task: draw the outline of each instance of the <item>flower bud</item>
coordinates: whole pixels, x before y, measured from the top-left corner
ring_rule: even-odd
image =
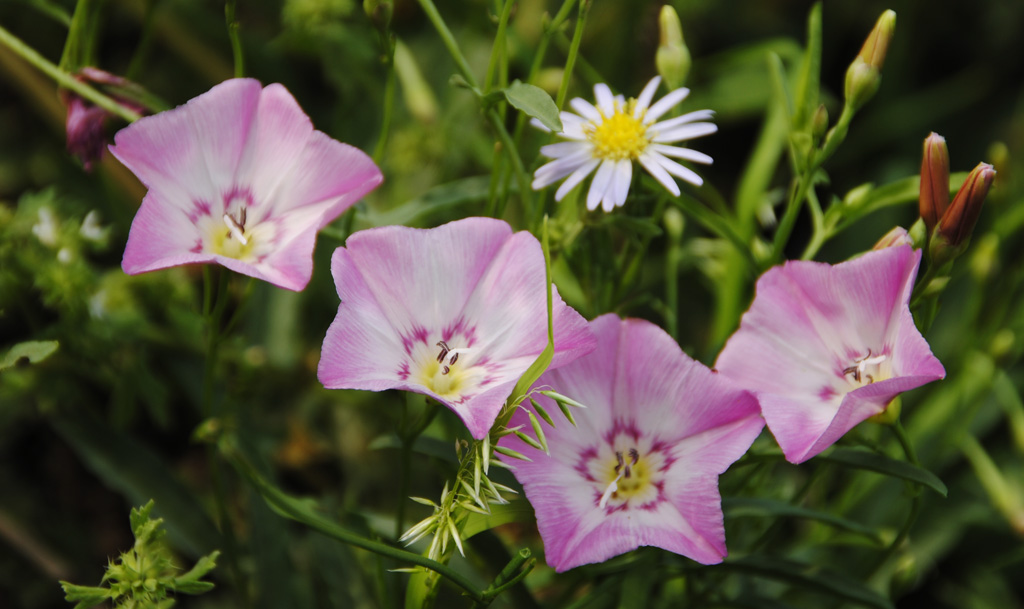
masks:
[[[61,91],[61,98],[67,108],[66,125],[67,151],[82,161],[85,171],[90,171],[93,164],[101,158],[106,149],[107,141],[105,124],[108,117],[113,116],[110,112],[87,101],[78,95],[69,91]],[[77,72],[74,77],[81,82],[113,88],[108,94],[122,106],[134,112],[143,112],[147,109],[140,103],[117,94],[117,89],[128,89],[135,85],[123,78],[88,65]]]
[[[876,92],[880,84],[880,71],[884,62],[888,47],[894,33],[896,14],[891,10],[887,10],[879,18],[864,44],[860,52],[848,68],[845,84],[845,96],[847,105],[855,111],[864,105]]]
[[[943,238],[951,247],[956,247],[964,242],[971,236],[980,213],[983,203],[995,176],[995,171],[992,166],[986,163],[981,163],[971,172],[953,200],[945,214],[940,218],[936,233]]]
[[[920,217],[923,219],[929,236],[950,205],[949,177],[949,158],[945,138],[933,132],[925,139],[922,159],[919,204]]]
[[[824,136],[828,128],[829,122],[829,118],[827,108],[821,103],[812,117],[811,128],[811,135],[815,142],[820,141]]]
[[[879,70],[882,68],[890,42],[894,34],[896,15],[893,10],[886,10],[879,18],[857,57],[869,65]]]
[[[691,55],[683,39],[681,24],[677,14],[673,7],[665,4],[660,11],[659,18],[660,44],[656,52],[655,62],[658,73],[664,80],[669,90],[677,89],[683,85],[692,64]]]
[[[913,240],[906,229],[900,226],[896,226],[888,232],[873,246],[872,250],[878,250],[903,245],[914,245]]]

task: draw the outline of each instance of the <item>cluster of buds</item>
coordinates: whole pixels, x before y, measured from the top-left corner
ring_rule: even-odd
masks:
[[[932,133],[925,139],[923,153],[919,202],[920,215],[926,227],[930,253],[933,263],[940,265],[953,259],[963,251],[975,227],[983,204],[996,173],[992,165],[980,162],[971,172],[955,196],[950,200],[949,176],[950,172],[948,151],[945,140],[942,136]]]

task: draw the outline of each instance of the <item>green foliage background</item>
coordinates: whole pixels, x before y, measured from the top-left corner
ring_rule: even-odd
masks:
[[[0,48],[0,353],[22,340],[58,340],[59,350],[43,362],[0,371],[0,607],[66,607],[56,580],[97,583],[106,560],[132,545],[127,510],[152,498],[182,565],[224,546],[213,520],[205,448],[189,439],[198,422],[204,360],[199,275],[191,268],[128,278],[118,266],[130,223],[144,190],[110,157],[89,175],[64,151],[63,109],[54,84],[5,48]],[[946,481],[948,498],[927,491],[920,517],[898,559],[867,581],[902,607],[1024,608],[1024,369],[1024,249],[1024,139],[1022,2],[825,2],[821,90],[834,117],[840,110],[844,72],[880,12],[892,7],[899,17],[878,95],[856,116],[846,143],[827,165],[829,183],[818,188],[823,203],[864,183],[889,184],[919,172],[921,142],[931,130],[946,136],[954,173],[990,161],[1000,171],[968,254],[960,259],[928,339],[949,376],[904,398],[904,419],[924,465]],[[469,92],[448,83],[456,68],[415,1],[396,2],[393,27],[415,66],[399,76],[392,126],[381,163],[386,183],[319,238],[313,282],[299,295],[258,283],[220,371],[240,408],[245,451],[290,494],[315,496],[344,525],[370,536],[392,536],[401,456],[394,433],[402,413],[420,407],[411,397],[322,390],[314,377],[320,342],[338,307],[328,257],[351,230],[394,222],[430,227],[456,217],[479,214],[485,206],[495,140]],[[742,465],[723,477],[729,549],[760,547],[706,577],[743,606],[814,607],[872,603],[806,565],[845,575],[863,574],[905,517],[910,490],[900,481],[817,459],[806,467]],[[248,75],[287,86],[320,130],[371,153],[378,143],[387,81],[376,32],[355,0],[242,0],[237,7]],[[675,2],[694,61],[686,109],[713,108],[721,131],[699,144],[716,162],[701,173],[726,201],[733,201],[772,94],[765,53],[775,52],[794,76],[806,38],[808,3],[744,0]],[[397,565],[277,518],[256,493],[229,477],[229,510],[239,524],[248,602],[257,607],[391,607],[401,603],[402,575],[385,571]],[[233,75],[221,4],[207,0],[106,0],[95,65],[136,80],[172,107]],[[506,606],[662,607],[696,593],[681,583],[694,564],[643,550],[604,565],[579,569],[558,580],[542,568],[497,603]],[[634,95],[653,74],[659,2],[594,0],[570,94],[588,97],[595,80]],[[721,279],[720,247],[688,217],[679,267],[678,337],[684,349],[710,365],[721,343],[711,327],[713,284]],[[588,279],[559,289],[586,317],[613,310],[662,322],[662,284],[669,248],[658,236],[635,281],[620,286],[621,300],[600,299]],[[73,2],[56,0],[1,0],[0,24],[55,62],[61,56]],[[449,439],[462,431],[457,419],[444,412],[417,445],[410,494],[433,497],[455,467]],[[494,34],[492,3],[447,1],[437,4],[477,74],[485,72]],[[484,586],[518,546],[541,548],[528,512],[518,522],[473,538],[470,571]],[[915,196],[864,219],[826,245],[817,259],[835,262],[864,249],[897,223],[909,228],[917,216]],[[509,78],[525,78],[541,31],[541,14],[559,7],[541,0],[521,1],[509,33]],[[612,223],[617,244],[654,233],[639,203]],[[186,602],[197,607],[225,607],[235,573],[217,570],[218,591]],[[805,505],[844,520],[839,527],[791,513],[789,500],[802,489]],[[33,230],[44,207],[56,215],[59,247],[46,245]],[[530,169],[536,167],[541,135],[527,130],[521,152]],[[96,240],[81,235],[80,226],[93,209],[109,232]],[[782,202],[790,174],[778,170],[762,200]],[[787,253],[798,257],[809,237],[808,219],[801,216]],[[863,425],[847,440],[850,445],[878,443],[885,431]],[[568,42],[555,39],[546,66],[561,67]],[[739,496],[751,481],[764,491],[760,497]],[[458,597],[444,589],[438,607]],[[407,523],[424,516],[409,505]],[[557,89],[557,74],[538,83]]]

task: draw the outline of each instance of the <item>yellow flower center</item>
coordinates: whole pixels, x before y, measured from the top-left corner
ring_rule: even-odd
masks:
[[[609,117],[605,117],[602,123],[593,126],[592,130],[587,134],[588,139],[593,143],[595,156],[607,160],[622,160],[626,159],[637,160],[650,143],[646,128],[640,119],[634,118],[632,114],[634,99],[624,106],[616,104],[615,112]]]
[[[652,476],[657,466],[651,462],[652,455],[641,455],[635,448],[624,452],[620,451],[616,452],[614,461],[606,461],[604,470],[600,480],[606,484],[600,503],[600,507],[628,504],[639,506],[656,500],[659,493]],[[664,459],[654,458],[659,462]]]
[[[212,216],[203,217],[199,222],[203,251],[247,262],[252,262],[267,254],[271,248],[275,231],[273,223],[265,222],[257,224],[247,220],[244,206],[233,213],[223,213],[220,217]]]
[[[469,348],[452,349],[443,341],[439,341],[440,353],[424,344],[420,344],[413,353],[410,379],[442,398],[455,401],[479,385],[484,375],[484,371],[481,367],[474,365],[474,356]]]
[[[891,362],[885,354],[872,355],[870,349],[867,355],[858,359],[850,366],[843,370],[844,377],[851,382],[855,388],[891,378],[892,374]]]

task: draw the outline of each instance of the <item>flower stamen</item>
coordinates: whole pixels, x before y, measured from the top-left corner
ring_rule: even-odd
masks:
[[[451,371],[451,367],[457,362],[460,354],[469,350],[465,348],[451,349],[444,339],[435,344],[441,349],[436,359],[438,363],[442,363],[442,374],[447,375]],[[447,357],[447,364],[443,363]]]
[[[233,237],[243,245],[248,245],[248,240],[244,234],[247,212],[244,206],[240,209],[238,221],[231,215],[227,213],[223,213],[223,220],[229,231],[226,237]]]
[[[880,364],[886,360],[888,356],[881,354],[873,357],[870,348],[867,355],[855,361],[855,365],[848,367],[843,370],[843,376],[852,374],[855,382],[861,383],[864,377],[870,385],[875,382],[874,375],[868,374],[866,370],[868,366],[875,366]]]

